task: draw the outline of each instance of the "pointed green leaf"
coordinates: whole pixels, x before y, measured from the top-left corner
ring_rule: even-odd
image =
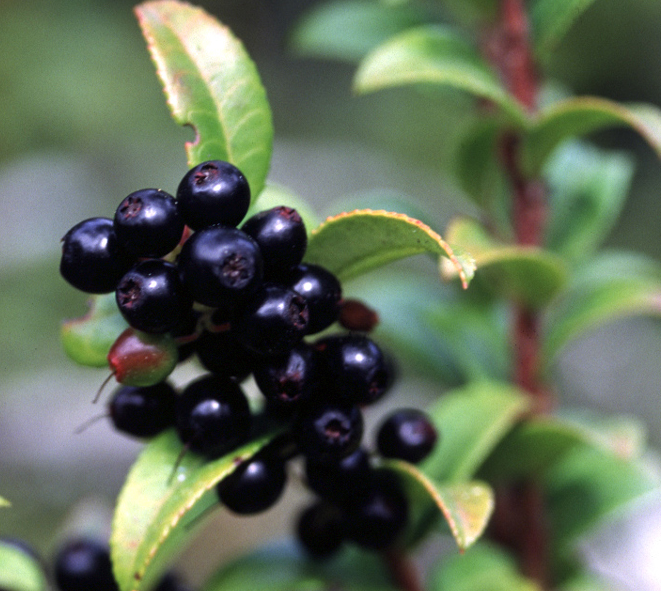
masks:
[[[7,591],[45,591],[47,587],[46,577],[38,561],[21,549],[16,546],[6,542],[0,541],[0,588]]]
[[[455,252],[442,238],[427,225],[406,215],[378,210],[357,210],[330,217],[312,232],[309,241],[305,261],[322,265],[344,280],[358,276],[373,269],[402,258],[424,253],[447,257],[466,288],[474,272],[474,266],[470,255]]]
[[[538,176],[548,157],[559,144],[569,138],[582,136],[608,127],[628,126],[639,133],[661,158],[661,111],[658,107],[648,104],[632,104],[626,105],[595,97],[576,97],[557,102],[540,112],[534,124],[524,137],[521,154],[523,167],[530,176]]]
[[[479,98],[493,101],[517,126],[526,127],[528,119],[523,107],[505,90],[495,73],[472,45],[450,28],[428,25],[403,32],[377,48],[362,61],[354,78],[354,87],[357,92],[363,94],[391,87],[419,84],[428,84],[450,87],[467,92]]]
[[[531,307],[539,307],[544,305],[555,296],[564,285],[566,277],[565,269],[562,259],[549,251],[534,247],[527,247],[501,243],[492,238],[478,222],[465,218],[457,218],[451,224],[446,233],[451,237],[451,242],[470,252],[475,259],[479,275],[493,292],[521,301]],[[445,264],[443,270],[451,276],[455,272]]]
[[[187,453],[173,475],[173,468],[183,446],[174,430],[170,430],[152,440],[143,451],[131,469],[118,499],[113,522],[111,541],[111,555],[116,578],[122,591],[138,591],[151,588],[174,553],[183,549],[183,545],[192,533],[191,526],[201,514],[218,502],[214,486],[233,471],[240,462],[252,456],[269,442],[272,437],[262,437],[253,441],[217,460],[209,461],[193,453]]]
[[[257,70],[241,43],[230,31],[201,9],[182,2],[163,0],[140,4],[134,9],[167,97],[168,105],[177,124],[192,126],[196,133],[195,141],[185,144],[190,167],[207,160],[216,159],[228,161],[237,166],[248,179],[253,197],[258,195],[263,188],[269,167],[272,147],[273,131],[270,107]]]
[[[616,152],[606,152],[583,142],[565,142],[552,156],[546,167],[545,175],[549,188],[550,218],[545,242],[551,250],[570,260],[583,260],[593,253],[606,237],[614,225],[624,204],[630,185],[634,170],[633,160],[624,154]]]
[[[84,316],[63,322],[61,329],[61,341],[66,354],[75,362],[82,365],[94,367],[108,367],[107,354],[118,337],[128,326],[117,308],[114,294],[91,297],[89,312]]]
[[[426,20],[423,12],[409,5],[388,4],[366,0],[340,0],[315,6],[297,23],[292,38],[292,45],[296,52],[305,56],[352,61],[358,61],[370,51],[394,35],[414,26],[422,24]]]
[[[246,215],[247,218],[261,211],[283,205],[296,209],[301,216],[305,225],[308,234],[320,224],[320,218],[316,213],[302,198],[286,188],[276,184],[268,183],[262,192],[253,201],[249,210]]]
[[[492,451],[520,419],[529,407],[530,403],[527,396],[509,384],[493,382],[477,382],[444,394],[438,402],[427,410],[439,432],[440,442],[428,457],[420,465],[420,470],[436,481],[443,482],[462,482],[472,477]]]
[[[434,566],[430,576],[429,591],[541,591],[537,585],[521,576],[516,560],[499,547],[484,542],[480,543],[461,555],[453,555]]]
[[[554,50],[576,19],[586,10],[590,7],[594,0],[534,0],[530,14],[532,25],[534,42],[536,53],[543,59],[548,58],[550,53]]]
[[[419,536],[424,529],[429,530],[436,520],[430,516],[429,505],[437,512],[440,511],[459,549],[463,551],[476,542],[485,530],[494,508],[494,493],[489,486],[481,482],[465,482],[443,485],[430,478],[415,466],[403,461],[393,460],[386,462],[386,465],[400,474],[403,478],[409,491],[408,496],[414,499],[418,515],[418,523],[410,523],[409,527]],[[413,522],[416,518],[408,520]],[[415,487],[415,491],[410,490]]]

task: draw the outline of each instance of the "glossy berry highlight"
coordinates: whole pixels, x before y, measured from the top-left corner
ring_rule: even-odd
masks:
[[[438,438],[437,430],[426,413],[415,409],[400,409],[387,417],[378,430],[377,441],[377,447],[380,454],[384,457],[404,460],[414,464],[423,460],[433,450]]]

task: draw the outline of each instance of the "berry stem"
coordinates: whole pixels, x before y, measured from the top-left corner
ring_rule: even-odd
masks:
[[[409,557],[402,552],[395,549],[391,549],[383,552],[383,560],[390,573],[391,578],[395,586],[402,591],[424,591],[417,569]]]

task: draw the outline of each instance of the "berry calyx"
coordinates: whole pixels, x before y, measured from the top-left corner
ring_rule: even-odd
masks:
[[[438,436],[437,431],[430,419],[425,413],[416,409],[400,409],[387,417],[378,430],[377,441],[377,448],[382,457],[400,459],[416,464],[427,457],[436,444]]]
[[[108,406],[111,420],[116,429],[129,435],[141,438],[153,437],[165,429],[175,425],[175,391],[168,383],[163,382],[152,386],[137,387],[133,386],[125,386],[116,391],[113,395]]]
[[[308,334],[314,334],[326,328],[338,319],[342,297],[341,285],[335,275],[319,265],[307,264],[300,264],[289,273],[286,281],[286,285],[304,298],[310,311],[309,313]]]
[[[113,577],[108,547],[92,539],[82,538],[70,541],[60,548],[56,555],[54,565],[55,581],[60,591],[88,591],[92,589],[100,591],[117,591],[118,587]]]

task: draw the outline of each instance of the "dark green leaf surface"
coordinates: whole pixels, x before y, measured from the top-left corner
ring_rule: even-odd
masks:
[[[151,588],[173,554],[182,550],[185,543],[192,533],[191,524],[206,510],[218,502],[214,488],[217,483],[233,471],[240,462],[252,456],[269,441],[271,437],[262,437],[214,461],[207,461],[193,453],[187,453],[173,475],[173,466],[183,447],[176,433],[172,429],[150,441],[131,469],[117,502],[113,524],[111,540],[111,553],[115,575],[122,591],[138,591]]]
[[[425,14],[410,5],[394,4],[393,5],[367,0],[341,0],[317,5],[307,12],[297,25],[294,31],[291,42],[295,51],[305,56],[352,61],[358,61],[370,51],[391,37],[409,28],[425,22]]]
[[[554,154],[548,163],[544,174],[549,187],[550,218],[545,242],[551,250],[570,260],[584,260],[591,255],[606,237],[614,225],[624,205],[634,170],[633,160],[624,154],[600,150],[586,143],[577,141],[564,143]]]
[[[75,362],[82,365],[94,367],[108,367],[107,355],[114,342],[118,337],[128,326],[118,310],[115,300],[115,295],[111,294],[91,297],[90,308],[85,316],[63,322],[61,329],[61,341],[66,354]]]
[[[539,307],[544,305],[554,297],[564,285],[566,273],[562,259],[550,252],[539,248],[500,243],[494,240],[479,223],[468,218],[456,218],[446,231],[452,243],[471,253],[475,260],[479,275],[493,292],[518,300],[532,307]],[[445,264],[444,269],[451,277],[454,271]]]
[[[263,188],[269,167],[272,147],[273,131],[270,107],[257,70],[241,43],[230,31],[201,9],[182,2],[164,0],[140,4],[134,9],[167,97],[169,107],[177,124],[192,126],[196,133],[195,141],[186,143],[189,167],[213,158],[228,161],[238,167],[248,179],[253,196],[258,195]]]
[[[594,0],[535,0],[532,4],[532,8],[530,14],[532,25],[535,50],[539,57],[543,59],[548,58],[550,53],[555,49],[576,19],[592,4]]]
[[[446,393],[428,411],[438,430],[441,442],[420,465],[420,470],[434,480],[443,483],[460,482],[470,479],[497,445],[513,427],[528,408],[530,403],[527,397],[514,387],[508,384],[493,382],[478,382]]]
[[[354,89],[362,94],[393,87],[420,84],[430,84],[450,87],[467,92],[479,98],[493,101],[516,124],[523,127],[528,123],[527,115],[520,104],[506,91],[495,74],[473,46],[451,29],[440,26],[427,25],[399,34],[374,50],[362,61],[354,79]]]
[[[392,460],[384,463],[390,468],[398,472],[405,482],[409,498],[414,506],[411,510],[412,515],[409,519],[409,528],[413,533],[412,540],[416,541],[432,528],[437,521],[435,513],[441,513],[459,549],[463,551],[473,545],[485,530],[494,508],[494,493],[487,484],[475,481],[450,484],[441,484],[430,478],[415,466],[403,461]],[[430,515],[430,505],[432,510]]]
[[[202,591],[327,591],[331,589],[346,591],[397,591],[390,582],[380,557],[374,553],[361,552],[353,549],[342,551],[340,555],[327,562],[308,560],[294,545],[281,545],[269,547],[241,558],[224,566],[203,586]]]
[[[638,132],[661,158],[661,111],[658,107],[647,104],[622,104],[596,97],[576,97],[557,102],[540,112],[535,123],[524,137],[521,155],[523,169],[531,176],[538,176],[548,157],[559,144],[569,138],[583,136],[595,131],[610,127],[627,126]]]
[[[460,556],[451,556],[436,565],[432,570],[428,587],[429,591],[541,591],[537,585],[521,576],[515,559],[494,545],[481,542]]]
[[[7,591],[43,591],[47,589],[46,577],[38,561],[33,558],[17,547],[4,542],[0,542],[0,588]]]
[[[402,214],[376,210],[356,210],[329,218],[311,233],[305,258],[307,262],[319,264],[327,268],[341,279],[345,280],[358,276],[383,265],[406,257],[424,253],[447,257],[459,276],[464,287],[467,287],[474,271],[474,265],[471,257],[465,254],[457,253],[435,232],[426,224]]]

